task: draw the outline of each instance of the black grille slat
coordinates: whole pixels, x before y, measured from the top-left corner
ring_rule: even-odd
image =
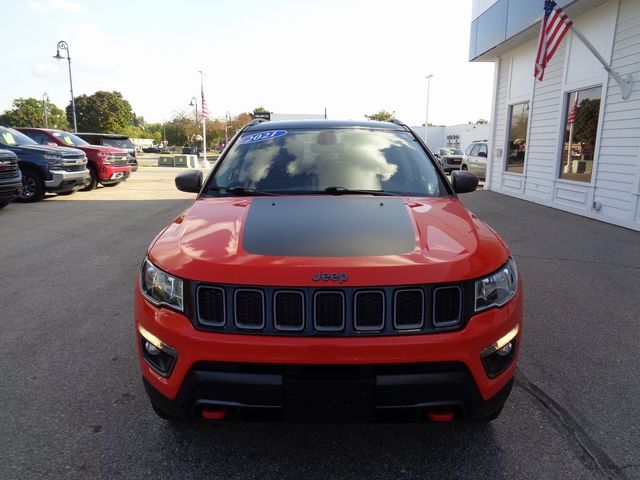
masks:
[[[461,289],[457,286],[441,287],[435,289],[434,296],[433,321],[436,326],[446,326],[457,323],[461,320],[462,302],[462,294]]]
[[[384,299],[384,293],[376,291],[362,291],[355,294],[355,302],[354,325],[356,330],[365,331],[372,331],[384,329],[385,312]]]
[[[394,325],[396,329],[404,330],[421,328],[424,324],[424,313],[425,309],[424,300],[425,299],[424,292],[420,289],[407,289],[405,290],[399,290],[395,292],[394,313]]]
[[[198,312],[199,320],[206,325],[215,326],[224,326],[225,322],[225,313],[224,290],[220,288],[205,287],[201,287],[198,292]]]
[[[301,292],[291,291],[278,291],[274,296],[274,324],[277,329],[284,330],[298,331],[304,329],[304,297]]]
[[[235,322],[237,327],[247,329],[259,329],[263,328],[265,323],[264,296],[263,292],[259,290],[239,289],[235,292],[234,306],[235,310]]]
[[[344,295],[340,292],[316,292],[314,300],[314,318],[315,328],[320,331],[340,331],[344,329],[345,323],[345,300]]]

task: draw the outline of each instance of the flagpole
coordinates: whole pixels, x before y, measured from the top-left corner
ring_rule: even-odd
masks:
[[[204,104],[202,107],[202,115],[203,149],[203,168],[207,169],[211,167],[207,159],[207,154],[206,131],[206,117],[204,113]],[[199,71],[201,78],[201,101],[204,101],[203,84],[204,71]]]
[[[623,99],[626,100],[630,97],[632,91],[633,81],[632,75],[630,74],[623,78],[621,75],[614,71],[606,61],[595,48],[591,43],[575,26],[571,25],[571,30],[583,43],[600,62],[605,70],[613,77],[620,87]]]
[[[571,173],[571,153],[572,141],[574,124],[573,121],[570,125],[569,138],[568,143],[567,164],[565,167],[565,173]]]

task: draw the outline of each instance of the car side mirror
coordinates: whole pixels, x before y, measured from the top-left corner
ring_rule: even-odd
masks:
[[[182,173],[176,176],[175,180],[175,184],[178,190],[191,193],[199,193],[201,189],[202,185],[202,178],[203,176],[202,171],[191,171]]]
[[[487,153],[485,152],[479,152],[478,155],[480,157],[487,158]]]
[[[476,190],[478,185],[479,180],[477,176],[470,172],[458,170],[454,170],[451,174],[451,182],[455,193],[459,194],[464,193],[472,192]]]

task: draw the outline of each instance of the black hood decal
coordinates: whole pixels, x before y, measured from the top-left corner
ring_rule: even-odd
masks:
[[[402,198],[335,196],[319,196],[259,197],[253,199],[246,221],[243,237],[243,248],[250,253],[274,256],[329,257],[399,255],[413,251],[416,245],[415,234],[411,218]]]

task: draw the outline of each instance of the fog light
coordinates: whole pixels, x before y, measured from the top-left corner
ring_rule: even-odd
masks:
[[[145,341],[144,346],[145,349],[150,355],[155,356],[159,355],[161,353],[159,349],[154,345],[147,341]]]
[[[517,346],[517,336],[519,332],[519,326],[516,326],[505,335],[497,340],[495,343],[484,349],[481,353],[481,357],[486,373],[490,378],[494,378],[506,370],[511,364],[515,358]]]
[[[138,331],[140,335],[140,344],[142,352],[142,356],[149,367],[164,377],[169,377],[177,359],[177,351],[172,347],[168,345],[140,325],[138,325]]]
[[[513,348],[513,342],[509,342],[509,343],[495,352],[499,356],[503,356],[501,357],[507,356],[510,354]]]

